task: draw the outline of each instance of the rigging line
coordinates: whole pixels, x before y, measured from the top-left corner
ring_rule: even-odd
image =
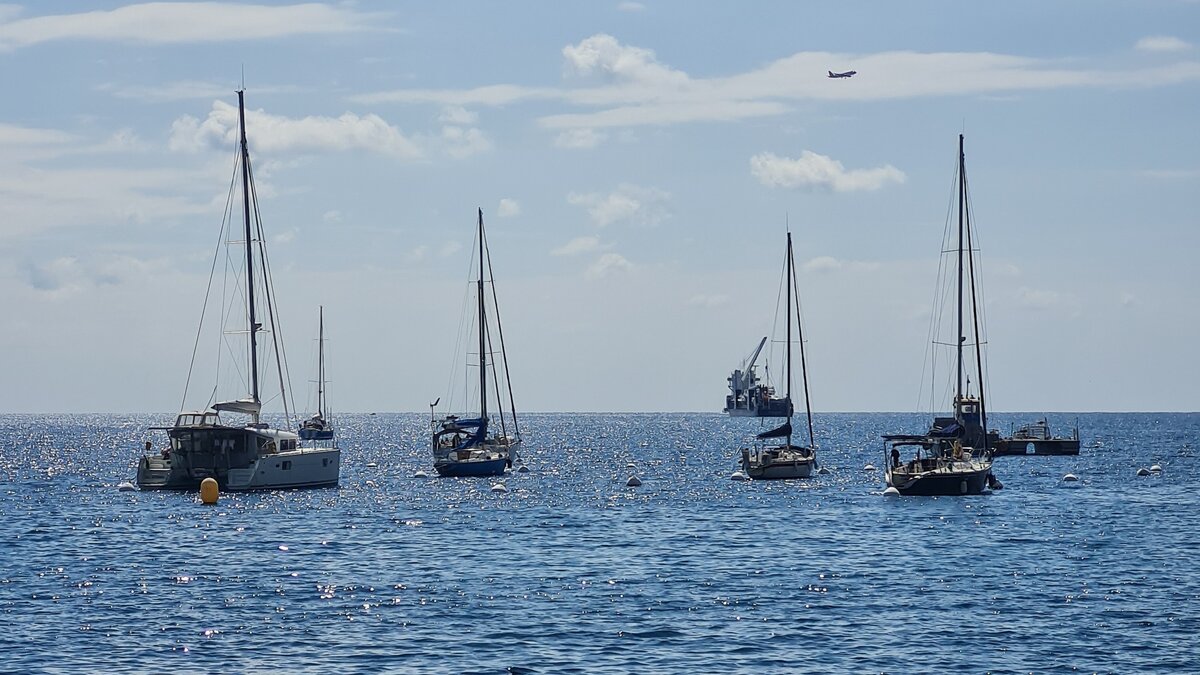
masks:
[[[506,385],[508,391],[510,403],[510,410],[513,422],[515,436],[519,439],[521,437],[513,393],[510,374],[507,359],[506,349],[499,309],[496,287],[494,280],[494,270],[490,256],[490,248],[486,243],[486,233],[481,244],[484,248],[486,259],[488,275],[491,286],[493,301],[493,305],[497,326]],[[497,393],[497,401],[501,395]]]
[[[981,347],[976,347],[975,351],[979,393],[980,415],[981,425],[983,429],[984,447],[985,457],[991,453],[988,445],[986,403],[984,392],[984,377],[982,353]],[[980,340],[979,312],[976,302],[976,287],[975,256],[971,255],[969,259],[969,269],[971,288],[972,317],[976,342]],[[969,247],[971,243],[973,229],[969,218],[970,212],[969,207],[967,211],[968,217],[966,229]],[[965,189],[965,175],[964,177],[964,191]]]
[[[210,270],[210,274],[203,303],[200,321],[198,325],[184,390],[183,398],[181,402],[180,411],[185,410],[188,389],[189,389],[201,334],[208,303],[212,288],[212,282],[215,275],[215,269],[224,236],[227,219],[223,214],[222,222],[213,256],[213,260]],[[231,184],[227,198],[226,215],[228,211],[228,206],[233,194],[233,178]],[[236,175],[236,161],[235,163],[235,177]]]
[[[779,315],[781,305],[787,305],[782,300],[787,284],[787,257],[785,251],[785,265],[781,272],[777,289],[777,296],[771,331],[771,347],[768,351],[767,358],[764,362],[764,372],[766,376],[767,385],[773,387],[775,386],[772,380],[769,365],[775,353],[776,345],[780,342],[773,338],[779,333]]]
[[[290,373],[287,369],[285,344],[282,338],[282,328],[275,296],[273,292],[274,284],[265,243],[265,235],[257,195],[257,189],[253,179],[251,168],[247,157],[247,169],[251,176],[250,183],[253,202],[254,219],[258,237],[260,264],[262,270],[264,293],[267,304],[268,318],[272,327],[271,336],[276,358],[276,365],[286,424],[290,429],[293,423],[291,411],[295,408],[294,399],[289,403],[289,395],[291,387]]]
[[[464,396],[464,409],[468,398],[469,384],[466,380],[468,373],[466,366],[458,361],[459,355],[463,349],[463,340],[467,330],[467,310],[473,286],[471,278],[474,267],[474,237],[472,237],[472,248],[468,258],[470,261],[467,272],[467,283],[463,288],[462,298],[460,302],[460,315],[456,335],[456,341],[452,354],[451,365],[446,386],[447,410],[453,412],[455,408],[454,403],[454,398],[459,389],[456,384],[460,364],[463,368],[464,380],[463,392]],[[470,327],[474,327],[473,318]]]
[[[501,435],[507,437],[507,429],[498,378],[495,358],[488,361],[492,371],[492,382],[496,397],[496,405],[498,414],[500,419]],[[485,326],[485,334],[489,355],[494,355],[490,325]]]
[[[793,295],[795,299],[796,317],[802,374],[802,378],[806,407],[807,422],[810,441],[809,448],[816,448],[813,430],[812,414],[806,363],[805,346],[801,312],[801,305],[792,250],[789,246],[789,265],[793,290]]]
[[[987,302],[984,267],[984,262],[981,253],[983,246],[979,241],[979,234],[975,218],[971,196],[969,179],[965,181],[966,191],[967,209],[970,216],[969,222],[970,232],[975,239],[970,240],[973,258],[972,264],[978,267],[979,271],[972,283],[978,283],[978,293],[980,297],[980,307],[984,308],[977,316],[980,323],[976,349],[984,350],[989,343],[987,336],[988,328],[986,310]],[[981,386],[990,389],[990,370],[984,353],[983,364],[983,371],[980,375],[981,381]]]

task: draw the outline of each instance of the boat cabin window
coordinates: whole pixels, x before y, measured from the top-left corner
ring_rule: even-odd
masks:
[[[298,442],[294,439],[281,439],[279,442],[279,446],[280,452],[295,451]]]
[[[282,464],[282,469],[285,470],[290,470],[292,465],[292,461],[283,461]]]

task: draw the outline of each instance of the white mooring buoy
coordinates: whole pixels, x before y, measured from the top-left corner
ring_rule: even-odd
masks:
[[[520,473],[527,473],[529,472],[529,468],[525,465],[524,466],[523,464],[518,467],[517,472]]]
[[[1143,467],[1137,470],[1136,475],[1139,476],[1150,476],[1150,471]]]
[[[417,470],[413,475],[414,478],[428,478],[428,473],[423,470]]]
[[[731,474],[730,479],[736,481],[746,481],[750,479],[748,475],[742,471],[738,470]]]
[[[1078,477],[1072,473],[1068,473],[1063,476],[1062,481],[1067,482],[1071,482],[1078,481]]]
[[[636,476],[631,476],[628,480],[626,484],[627,487],[637,487],[642,485],[642,481]]]
[[[1156,464],[1150,467],[1150,471],[1153,473],[1160,473],[1162,472],[1162,468],[1160,465]]]
[[[496,483],[491,488],[492,493],[506,493],[508,488],[502,483]]]
[[[866,471],[875,471],[876,467],[872,464],[868,463],[868,464],[864,466],[863,470]]]
[[[897,497],[901,495],[897,488],[893,487],[887,487],[883,492],[883,497]]]
[[[822,467],[817,470],[818,475],[826,475],[830,474],[830,470],[828,468]]]
[[[117,489],[123,492],[129,491],[133,491],[137,488],[131,483],[127,481],[118,484]]]

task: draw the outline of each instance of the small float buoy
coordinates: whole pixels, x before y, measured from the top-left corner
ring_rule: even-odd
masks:
[[[373,488],[376,487],[376,483],[372,480],[368,480],[365,482],[365,486]]]
[[[518,467],[517,472],[520,473],[529,473],[529,469],[526,465],[522,465]]]
[[[1063,476],[1062,481],[1067,482],[1071,482],[1078,481],[1078,477],[1074,474],[1068,473]]]
[[[739,470],[730,475],[730,479],[736,481],[745,481],[749,480],[749,476],[745,473]]]
[[[428,477],[428,473],[423,470],[417,470],[413,475],[414,478],[424,478]]]
[[[219,489],[217,481],[211,477],[207,477],[201,482],[200,489],[200,498],[203,504],[209,505],[213,505],[217,503],[219,495]]]
[[[376,462],[369,462],[365,465],[366,467],[367,468],[375,468],[378,466]]]
[[[636,464],[633,462],[629,462],[626,464],[626,468],[636,468]]]
[[[901,495],[897,488],[893,487],[888,487],[882,493],[884,497],[896,497]]]
[[[876,467],[872,464],[868,464],[864,466],[863,470],[866,471],[872,471],[876,470]]]
[[[642,485],[642,481],[635,476],[631,476],[628,480],[626,484],[627,487],[637,487]]]
[[[818,475],[826,475],[830,474],[830,470],[828,468],[822,467],[817,470]]]
[[[1143,467],[1138,469],[1136,475],[1139,476],[1149,476],[1151,472],[1147,469]]]
[[[490,490],[494,493],[503,493],[507,492],[506,486],[502,483],[497,483],[492,486]]]
[[[118,484],[117,489],[122,492],[129,491],[133,491],[136,489],[134,485],[127,481]]]
[[[1150,471],[1153,473],[1160,473],[1162,472],[1162,468],[1160,465],[1156,464],[1150,467]]]

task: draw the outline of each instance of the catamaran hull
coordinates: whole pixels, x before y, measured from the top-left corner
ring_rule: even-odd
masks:
[[[189,491],[198,490],[204,478],[211,477],[217,480],[219,488],[226,491],[244,491],[332,487],[338,485],[340,470],[340,450],[335,448],[317,448],[263,456],[249,467],[221,470],[189,470],[184,464],[154,457],[143,457],[138,469],[137,484],[143,490],[176,490]]]
[[[983,494],[987,487],[987,478],[990,472],[990,467],[969,471],[929,472],[910,477],[906,474],[894,474],[888,471],[887,486],[896,488],[901,495],[912,496],[954,496]]]
[[[434,468],[441,477],[475,477],[502,476],[509,461],[503,457],[498,459],[453,461],[435,463]]]

